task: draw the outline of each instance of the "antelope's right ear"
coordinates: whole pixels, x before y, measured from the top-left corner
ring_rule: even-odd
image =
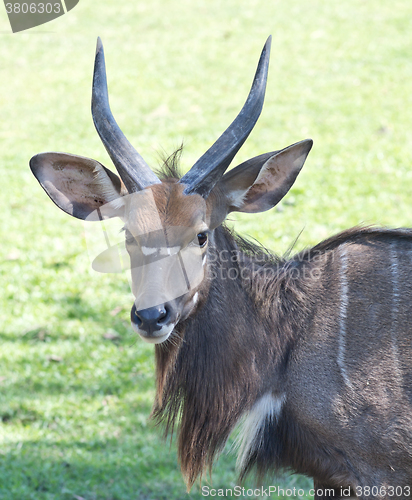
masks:
[[[128,193],[120,178],[95,160],[66,153],[49,152],[36,155],[30,159],[30,167],[34,175],[48,195],[57,206],[68,214],[80,219],[85,219],[95,210],[105,204],[119,199],[119,203],[111,203],[112,208],[109,212],[105,211],[106,217],[122,216],[124,203],[120,198]]]

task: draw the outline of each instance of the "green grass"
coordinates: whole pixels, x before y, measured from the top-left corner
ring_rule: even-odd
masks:
[[[111,166],[90,117],[90,89],[96,36],[101,35],[105,46],[112,109],[125,133],[151,165],[156,166],[161,151],[171,152],[184,140],[183,168],[187,168],[203,153],[231,121],[245,100],[263,43],[269,34],[273,35],[270,75],[263,115],[236,161],[312,137],[316,143],[295,186],[276,210],[260,215],[231,216],[238,230],[283,253],[304,228],[296,247],[300,249],[340,230],[362,222],[396,226],[411,226],[412,165],[412,68],[410,28],[412,4],[409,0],[367,2],[363,0],[332,1],[196,0],[137,2],[81,1],[75,9],[55,22],[12,36],[4,8],[0,7],[0,148],[1,197],[0,298],[0,499],[173,500],[186,498],[173,444],[165,443],[148,419],[154,392],[153,348],[136,338],[128,323],[132,301],[127,282],[117,275],[97,275],[90,270],[81,223],[56,209],[29,172],[28,159],[39,151],[65,151],[91,157]],[[236,484],[235,457],[225,453],[214,470],[212,486],[230,488]],[[304,486],[308,490],[310,482],[298,476],[273,479],[272,484]],[[198,485],[187,498],[202,498]]]

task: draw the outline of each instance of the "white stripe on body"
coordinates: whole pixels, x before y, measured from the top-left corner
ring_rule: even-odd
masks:
[[[348,293],[349,290],[347,272],[347,257],[346,248],[343,244],[340,249],[340,258],[341,266],[339,275],[340,281],[340,298],[339,321],[339,339],[338,346],[337,363],[340,369],[344,382],[348,387],[352,388],[352,385],[347,373],[345,360],[346,342],[346,324],[349,300]]]

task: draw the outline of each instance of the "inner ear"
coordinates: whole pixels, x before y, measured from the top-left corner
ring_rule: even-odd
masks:
[[[223,192],[226,204],[226,213],[233,211],[252,213],[262,212],[273,208],[287,193],[295,181],[302,167],[313,144],[312,140],[308,139],[290,146],[280,151],[259,156],[247,161],[227,173],[220,182],[220,188]]]
[[[30,168],[42,187],[57,206],[68,214],[80,219],[85,219],[95,210],[111,202],[110,210],[105,210],[105,217],[121,216],[123,204],[121,197],[125,195],[127,191],[119,177],[98,162],[92,159],[65,153],[57,153],[52,152],[35,155],[30,161]]]

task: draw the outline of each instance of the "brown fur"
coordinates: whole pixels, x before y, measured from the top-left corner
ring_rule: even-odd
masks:
[[[180,181],[176,166],[182,149],[167,159],[161,182],[120,132],[109,109],[102,43],[98,40],[93,83],[92,111],[96,128],[119,172],[121,180],[95,160],[64,153],[42,153],[30,159],[31,170],[47,193],[61,209],[79,219],[120,217],[125,221],[126,247],[131,257],[132,289],[136,299],[131,312],[132,327],[147,341],[156,343],[157,390],[153,416],[169,433],[177,429],[179,458],[188,486],[215,460],[236,424],[245,416],[240,467],[241,478],[254,469],[259,478],[284,466],[314,478],[315,487],[335,490],[324,496],[317,492],[314,499],[339,497],[341,486],[362,498],[370,497],[365,488],[377,487],[381,497],[409,498],[412,473],[412,231],[369,228],[353,228],[291,258],[281,259],[233,234],[221,224],[232,210],[257,214],[275,206],[292,187],[313,144],[308,138],[281,150],[257,156],[223,174],[255,124],[262,107],[268,65],[270,38],[264,47],[249,97],[235,121]],[[151,267],[152,257],[173,257],[163,265]],[[180,254],[187,251],[187,262]]]
[[[409,487],[412,478],[412,230],[402,229],[353,228],[296,255],[279,259],[263,248],[241,239],[220,224],[231,210],[265,210],[287,191],[302,166],[312,141],[302,141],[283,150],[269,159],[270,167],[265,166],[266,156],[257,157],[237,167],[218,183],[206,200],[197,194],[185,195],[183,185],[177,182],[176,155],[168,161],[163,181],[130,197],[118,198],[123,191],[121,181],[113,181],[114,175],[92,160],[59,153],[44,153],[31,160],[32,170],[53,200],[60,208],[77,217],[86,218],[104,201],[109,203],[105,216],[122,216],[126,221],[126,240],[133,264],[135,243],[129,233],[138,233],[141,244],[160,233],[159,245],[200,248],[201,270],[207,269],[203,281],[167,303],[175,315],[164,342],[156,345],[157,394],[152,416],[165,424],[166,433],[177,429],[179,456],[183,473],[189,487],[214,460],[243,416],[252,420],[251,432],[242,451],[241,478],[254,469],[259,477],[283,467],[314,477],[316,486],[336,489],[329,498],[338,497],[341,487],[350,487],[356,494],[358,487]],[[158,275],[154,272],[135,285],[141,295],[155,282],[160,297],[168,266],[158,266]],[[84,185],[77,191],[69,187],[68,179],[76,180],[81,169],[90,192],[84,197]],[[250,177],[254,178],[259,169],[252,202],[248,197],[243,176]],[[279,182],[271,175],[281,159],[285,162]],[[64,165],[64,177],[55,176],[52,166],[57,161]],[[208,232],[208,245],[201,245],[198,232]],[[410,497],[406,488],[397,498]],[[256,190],[264,197],[260,207]],[[267,177],[258,178],[263,170]]]
[[[165,423],[167,433],[178,427],[178,450],[183,473],[189,487],[222,449],[233,428],[259,397],[268,392],[275,394],[287,393],[282,416],[276,423],[267,421],[262,445],[250,455],[240,477],[255,468],[260,476],[284,466],[313,477],[318,483],[341,487],[380,484],[407,484],[412,478],[412,451],[411,390],[403,386],[392,387],[386,341],[379,345],[379,332],[370,331],[366,323],[360,344],[347,344],[354,371],[352,375],[355,391],[345,390],[334,365],[336,336],[336,312],[339,308],[337,282],[340,249],[348,247],[352,266],[366,279],[373,272],[385,279],[387,246],[396,244],[402,253],[412,248],[412,231],[402,229],[352,228],[288,259],[279,259],[261,248],[239,238],[222,226],[215,230],[210,253],[236,255],[234,262],[225,262],[217,258],[209,265],[207,287],[196,313],[176,327],[178,335],[174,342],[156,345],[157,396],[153,412],[156,421]],[[376,348],[375,360],[386,363],[388,376],[380,369],[369,389],[364,385],[368,371],[373,372],[368,362],[358,361],[360,345]],[[412,360],[409,329],[403,344],[407,343],[402,366],[408,381],[412,378],[409,361]],[[390,391],[386,417],[377,417],[383,404],[373,394],[379,388]],[[367,319],[357,317],[355,302],[350,313],[355,325]],[[380,286],[375,277],[373,282],[365,284],[365,292]],[[403,310],[405,325],[412,319],[412,309]],[[382,437],[392,425],[389,420],[398,421],[388,437]],[[241,279],[224,279],[231,272],[237,272]],[[404,271],[412,280],[412,272],[405,267]],[[379,300],[383,307],[388,298],[384,296]]]

